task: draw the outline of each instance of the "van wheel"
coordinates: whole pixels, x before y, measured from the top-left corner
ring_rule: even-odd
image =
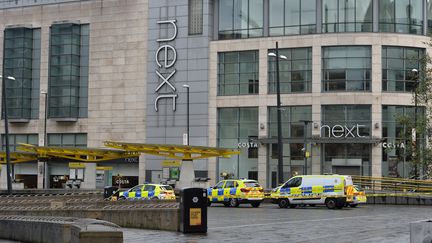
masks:
[[[296,208],[298,206],[296,204],[293,204],[289,205],[289,208]]]
[[[207,202],[207,206],[210,207],[211,206],[211,202],[208,198]]]
[[[287,208],[289,204],[289,203],[288,199],[280,199],[278,203],[279,207],[282,208]]]
[[[223,204],[225,207],[229,207],[230,205],[230,203],[228,202],[223,202]]]
[[[252,207],[256,208],[260,206],[260,202],[253,202],[251,203]]]
[[[234,207],[238,207],[239,205],[239,203],[237,199],[235,198],[231,198],[229,201],[229,206]]]
[[[325,201],[325,203],[328,209],[335,209],[336,207],[337,202],[335,198],[327,198]]]
[[[350,204],[349,206],[353,208],[357,207],[359,205],[357,204]]]

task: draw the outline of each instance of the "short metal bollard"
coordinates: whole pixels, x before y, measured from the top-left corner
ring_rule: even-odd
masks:
[[[203,188],[185,188],[180,190],[180,231],[184,233],[207,233],[207,190]]]

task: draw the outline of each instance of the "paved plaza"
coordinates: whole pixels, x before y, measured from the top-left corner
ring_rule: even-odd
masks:
[[[265,204],[258,208],[252,208],[248,205],[242,205],[238,208],[227,208],[217,205],[209,208],[208,217],[208,233],[204,235],[185,235],[181,233],[160,231],[133,229],[124,229],[124,242],[270,242],[378,242],[382,243],[389,242],[409,242],[409,222],[432,218],[432,208],[427,206],[366,205],[356,208],[345,208],[341,210],[329,210],[324,207],[309,207],[290,209],[281,209],[271,204]]]

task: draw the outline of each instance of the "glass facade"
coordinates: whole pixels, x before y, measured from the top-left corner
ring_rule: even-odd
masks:
[[[415,107],[411,106],[392,106],[384,105],[382,108],[382,136],[383,140],[382,147],[382,170],[383,176],[396,177],[403,177],[405,178],[411,176],[412,169],[411,162],[412,159],[410,149],[409,142],[405,138],[411,136],[411,129],[415,124],[403,123],[404,117],[415,117]],[[425,108],[418,107],[417,112],[418,122],[420,122],[424,116]],[[419,135],[420,146],[424,146],[424,136]]]
[[[281,59],[279,61],[280,89],[281,94],[282,93],[307,92],[311,92],[312,76],[312,48],[297,48],[293,49],[279,49],[279,55],[283,55],[287,57],[287,60]],[[276,61],[274,57],[268,57],[268,82],[269,80],[268,91],[270,93],[276,93]],[[275,50],[269,50],[269,52],[275,52]]]
[[[417,79],[418,74],[412,71],[414,69],[421,70],[421,65],[422,59],[424,55],[424,49],[416,48],[382,46],[382,78],[383,82],[382,87],[383,91],[388,91],[411,92],[413,91],[416,85]]]
[[[259,82],[259,66],[258,68],[259,60],[258,51],[244,51],[240,52],[228,52],[218,53],[218,95],[222,96],[235,95],[258,94]]]
[[[216,38],[221,40],[267,36],[295,35],[310,34],[320,32],[324,33],[347,32],[386,32],[425,35],[425,23],[431,30],[432,22],[432,5],[430,0],[313,0],[220,0],[218,6],[218,34]]]
[[[427,19],[428,33],[426,34],[431,35],[432,33],[432,0],[427,0]]]
[[[322,108],[322,124],[320,128],[321,138],[328,139],[328,142],[322,144],[322,173],[332,173],[354,175],[364,175],[366,176],[371,174],[371,144],[360,142],[371,137],[371,105],[324,105]]]
[[[219,39],[236,39],[243,38],[258,37],[263,36],[263,0],[219,0]]]
[[[373,0],[323,0],[322,5],[322,30],[324,33],[333,32],[373,32]]]
[[[86,148],[87,146],[87,134],[79,133],[61,133],[57,134],[47,134],[47,142],[48,146],[63,147],[69,147]]]
[[[307,34],[316,33],[316,0],[273,0],[269,2],[269,36],[284,35],[290,35]]]
[[[419,34],[423,34],[423,0],[379,0],[379,32],[393,32],[402,33]]]
[[[283,174],[284,180],[286,180],[297,174],[303,174],[304,168],[304,154],[303,149],[305,141],[307,145],[307,151],[310,151],[310,144],[312,123],[308,123],[306,127],[303,121],[310,121],[312,118],[312,106],[283,106],[281,111],[282,121],[281,125],[282,127],[282,138],[284,139],[283,150]],[[277,143],[269,144],[269,172],[272,173],[267,176],[270,178],[278,178],[272,174],[277,174],[278,152],[278,147]],[[268,137],[273,139],[277,138],[277,107],[268,107]],[[310,160],[307,161],[308,167],[308,173],[311,174],[310,165]],[[272,184],[276,183],[276,181],[272,179]],[[305,138],[305,127],[306,129],[306,141]]]
[[[189,35],[198,35],[203,33],[203,0],[189,0],[188,2],[189,12],[188,16],[189,20],[188,25],[189,31]]]
[[[33,58],[33,30],[29,28],[7,28],[4,32],[4,50],[5,54],[3,58],[4,65],[3,68],[3,74],[14,77],[17,80],[13,81],[8,79],[4,79],[7,93],[8,118],[13,119],[30,119],[32,114],[32,92],[33,82],[32,78]]]
[[[9,148],[11,152],[13,152],[17,151],[17,147],[19,147],[21,143],[29,144],[37,146],[38,144],[38,135],[36,134],[9,134]],[[5,136],[3,133],[1,136],[2,147],[2,151],[5,151],[6,148],[5,143]]]
[[[323,65],[322,73],[323,85],[322,89],[324,92],[329,91],[371,91],[371,47],[367,46],[338,46],[334,47],[322,47],[322,67]]]
[[[217,136],[217,143],[219,147],[234,148],[240,148],[242,152],[238,155],[234,155],[229,158],[218,158],[218,177],[224,177],[226,175],[232,178],[243,178],[256,179],[258,168],[257,143],[256,141],[258,137],[258,107],[243,107],[241,108],[219,108],[218,111],[217,125],[218,129]]]
[[[51,27],[49,78],[49,101],[48,114],[49,118],[77,118],[84,115],[80,111],[80,106],[84,106],[84,111],[87,107],[87,89],[86,85],[88,77],[88,26],[75,24],[56,24]],[[83,53],[82,50],[86,50],[87,53]]]

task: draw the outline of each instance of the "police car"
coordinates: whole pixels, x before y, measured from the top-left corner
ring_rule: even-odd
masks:
[[[245,179],[230,179],[226,180],[223,180],[216,184],[214,187],[208,188],[208,207],[213,203],[221,203],[225,206],[238,207],[240,204],[249,203],[254,207],[259,207],[261,203],[264,199],[264,192],[263,188],[259,185],[257,181],[253,180]]]
[[[354,190],[351,176],[337,175],[302,175],[293,177],[282,185],[274,189],[271,194],[272,203],[278,204],[280,208],[285,208],[287,207],[294,208],[299,205],[309,205],[314,206],[318,204],[324,204],[330,209],[341,209],[345,205],[353,202]]]
[[[353,198],[353,202],[349,203],[348,205],[351,207],[357,207],[359,203],[360,204],[364,204],[367,202],[367,198],[365,192],[358,185],[354,185],[353,188],[354,189],[353,192],[354,196]]]
[[[118,197],[121,201],[121,199],[155,199],[170,200],[174,200],[176,199],[173,188],[172,187],[168,185],[154,184],[141,184],[136,186],[126,191],[120,192],[119,193]]]

